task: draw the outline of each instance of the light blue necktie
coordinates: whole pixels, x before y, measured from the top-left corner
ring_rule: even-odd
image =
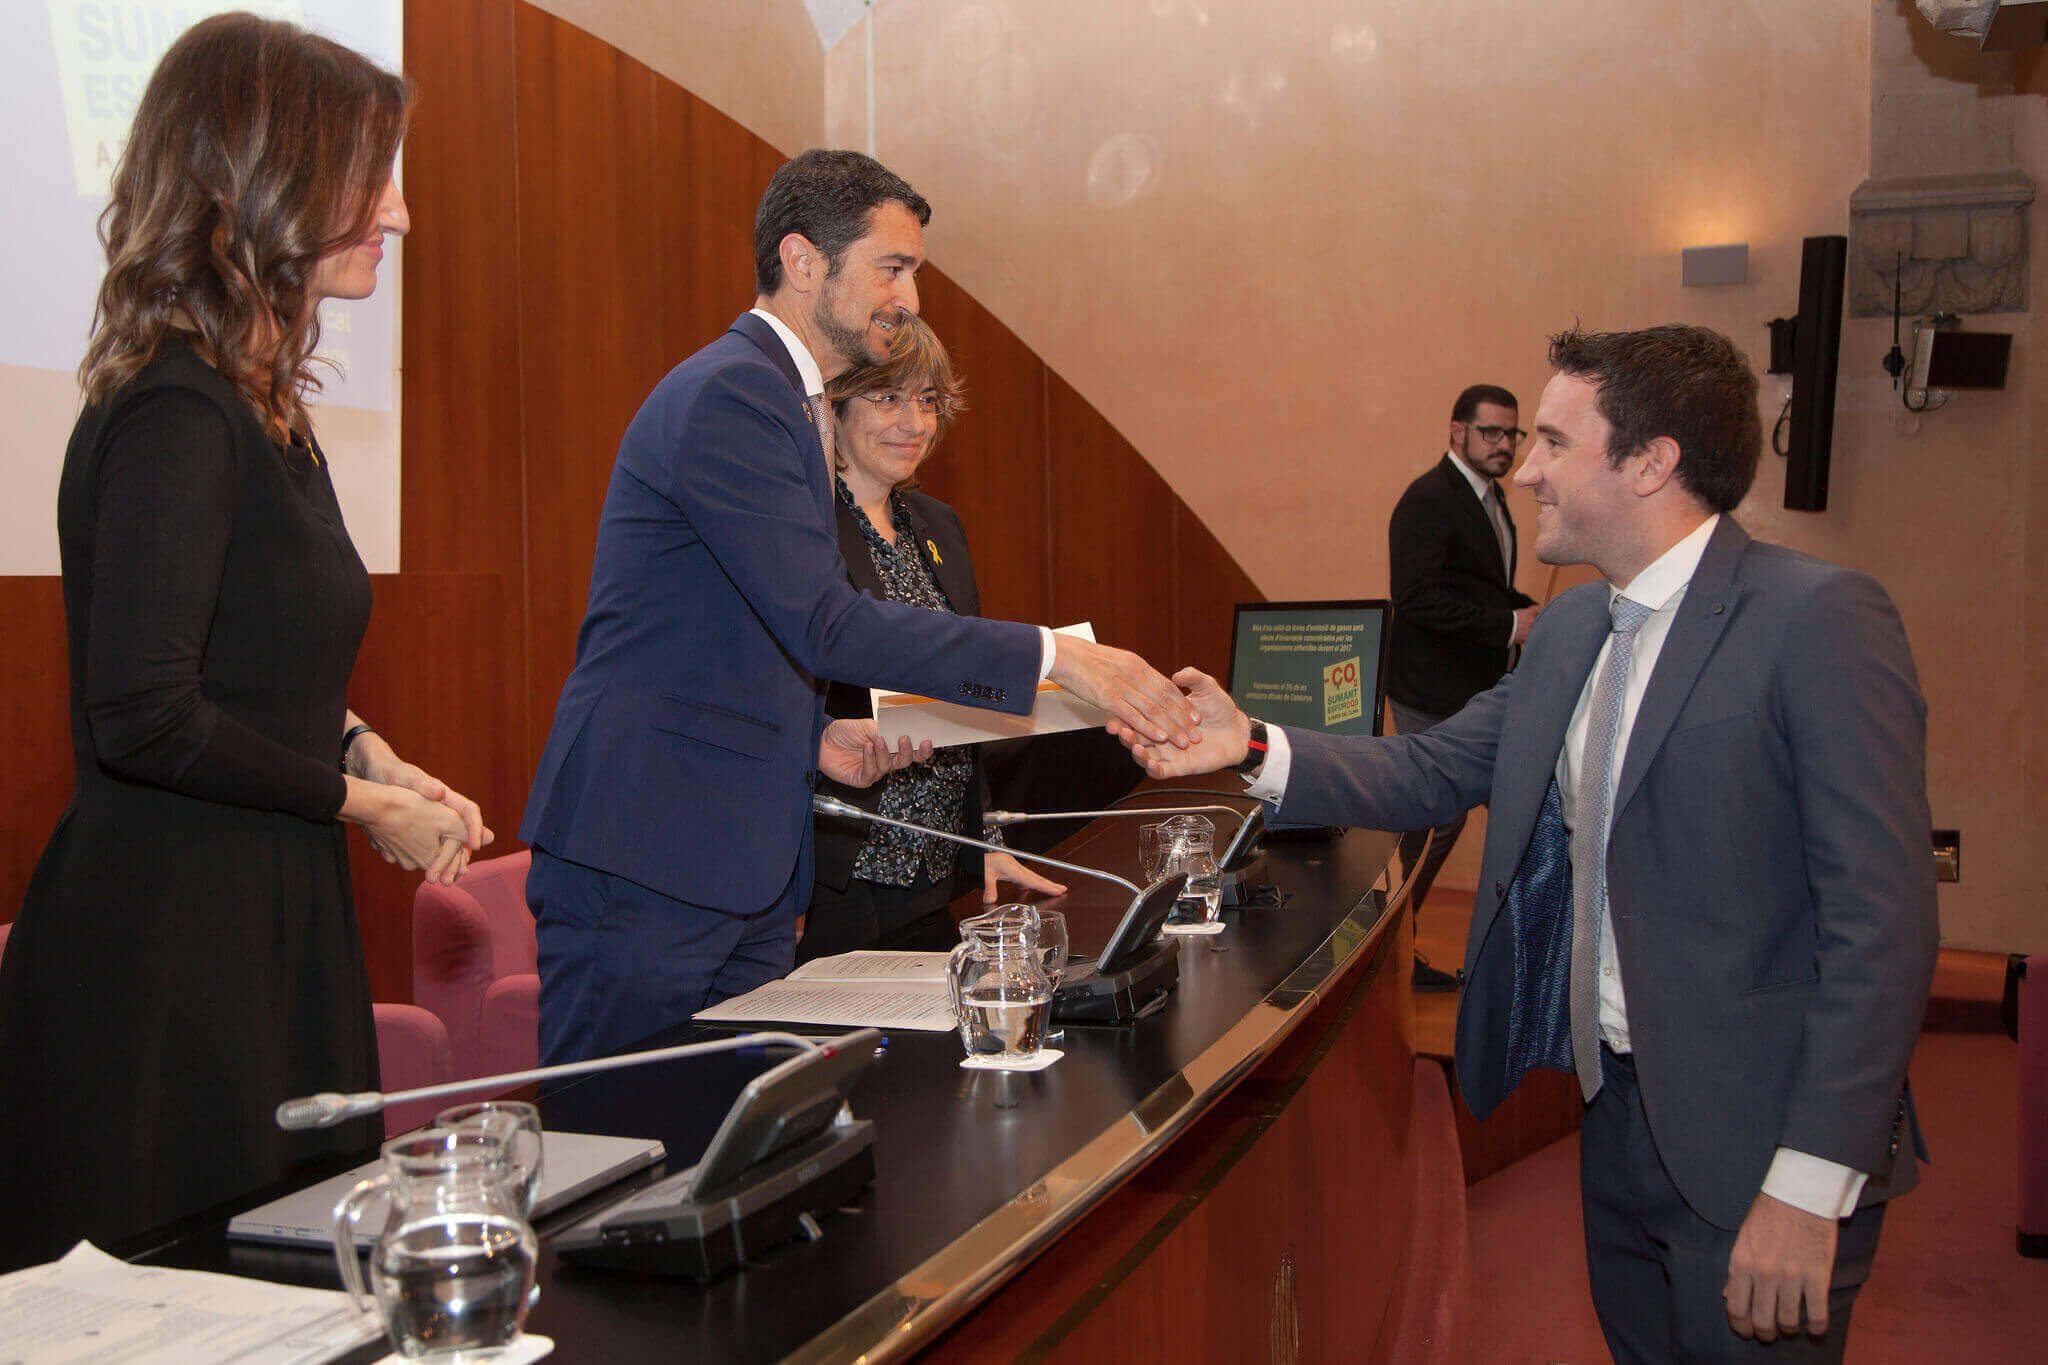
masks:
[[[1599,926],[1607,908],[1607,852],[1610,827],[1610,794],[1615,744],[1637,632],[1654,613],[1651,608],[1618,595],[1611,604],[1612,624],[1611,644],[1590,700],[1585,746],[1576,787],[1571,841],[1574,911],[1569,988],[1569,1011],[1574,1062],[1585,1099],[1590,1101],[1602,1085],[1598,1027]]]

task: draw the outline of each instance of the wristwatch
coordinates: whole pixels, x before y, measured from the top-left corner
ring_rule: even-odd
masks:
[[[1248,740],[1246,753],[1243,759],[1231,766],[1230,771],[1240,775],[1250,775],[1257,772],[1264,764],[1268,751],[1267,728],[1263,721],[1248,717]]]

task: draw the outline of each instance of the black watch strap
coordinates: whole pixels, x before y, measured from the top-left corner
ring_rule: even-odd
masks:
[[[1264,765],[1268,751],[1267,728],[1263,722],[1255,718],[1248,718],[1249,732],[1247,750],[1244,758],[1230,768],[1233,773],[1247,776],[1256,772]]]

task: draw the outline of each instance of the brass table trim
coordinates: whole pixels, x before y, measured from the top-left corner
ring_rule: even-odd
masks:
[[[1141,1168],[1259,1064],[1323,1001],[1325,991],[1393,926],[1407,903],[1424,856],[1418,853],[1400,886],[1387,895],[1385,871],[1303,963],[1216,1041],[1114,1123],[1044,1177],[954,1239],[951,1243],[784,1359],[786,1365],[877,1365],[906,1358],[980,1303]]]

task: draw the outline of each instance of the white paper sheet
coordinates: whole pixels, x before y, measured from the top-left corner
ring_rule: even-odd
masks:
[[[912,982],[945,983],[949,954],[941,952],[905,952],[856,950],[850,952],[816,959],[797,966],[786,979],[792,982],[813,981]]]
[[[359,1313],[343,1293],[274,1284],[229,1275],[129,1265],[82,1241],[59,1260],[0,1276],[0,1359],[27,1365],[182,1365],[194,1361],[234,1361],[239,1365],[310,1365],[334,1359],[383,1334],[377,1316]]]
[[[952,702],[874,689],[870,689],[877,725],[883,739],[893,746],[899,737],[907,735],[915,745],[929,739],[936,748],[1102,727],[1111,718],[1109,713],[1084,701],[1051,682],[1041,682],[1032,713],[1018,716]],[[1055,631],[1093,641],[1092,624],[1084,622]]]
[[[941,1032],[953,1030],[955,1022],[945,983],[783,980],[772,982],[697,1012],[693,1018],[706,1022],[778,1022],[845,1027],[872,1027]]]

